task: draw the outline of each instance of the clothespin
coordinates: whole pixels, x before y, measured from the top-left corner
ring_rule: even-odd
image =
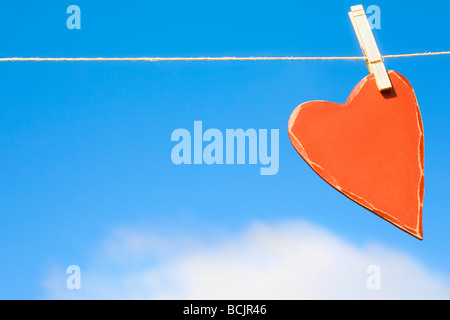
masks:
[[[384,65],[383,58],[380,53],[368,21],[366,14],[362,5],[351,6],[351,11],[349,15],[356,34],[361,48],[366,59],[367,68],[370,73],[374,75],[379,92],[392,88],[392,85],[385,67]]]

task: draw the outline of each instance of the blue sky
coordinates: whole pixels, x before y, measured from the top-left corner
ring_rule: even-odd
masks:
[[[71,298],[102,297],[113,286],[123,294],[121,280],[150,271],[156,277],[186,261],[185,254],[207,247],[210,254],[223,252],[224,243],[234,243],[230,247],[239,251],[241,240],[258,239],[262,233],[251,226],[263,224],[269,243],[288,243],[294,257],[324,239],[342,244],[342,251],[351,248],[355,255],[344,254],[333,257],[339,269],[325,268],[316,277],[325,279],[354,270],[353,260],[382,265],[382,272],[401,279],[407,273],[421,278],[416,291],[439,278],[444,287],[441,291],[425,290],[426,297],[450,297],[449,211],[448,207],[450,95],[449,86],[450,56],[386,59],[385,66],[406,76],[414,87],[421,110],[425,134],[425,194],[423,218],[424,240],[419,241],[350,201],[321,180],[296,153],[288,138],[287,121],[296,106],[311,99],[344,103],[352,89],[368,73],[363,61],[217,62],[0,62],[0,248],[0,299],[32,299],[66,297],[65,267],[75,264],[82,269],[83,289],[69,294]],[[2,57],[128,57],[151,56],[171,57],[202,56],[360,56],[361,52],[347,14],[354,2],[342,1],[158,1],[47,1],[34,2],[10,1],[3,3],[0,14]],[[195,120],[202,120],[204,129],[280,129],[280,168],[275,176],[260,176],[259,165],[174,165],[171,160],[171,133],[178,128],[192,130]],[[377,1],[360,3],[367,7],[374,4],[381,8],[381,30],[373,30],[382,55],[449,50],[447,17],[450,7],[446,0],[432,6],[418,1]],[[234,255],[227,252],[221,266],[236,262],[242,276],[258,267],[254,255]],[[81,8],[81,31],[66,28],[67,7],[73,3]],[[308,237],[285,239],[283,226],[290,221],[303,227],[286,232],[293,235],[308,230]],[[399,281],[391,291],[398,297],[408,297],[405,282]],[[392,267],[399,257],[408,257],[406,266],[418,271]],[[218,279],[222,269],[199,263]],[[344,278],[354,282],[366,278],[365,268],[361,274]],[[204,297],[215,296],[206,286],[197,296]],[[296,264],[309,257],[311,268],[315,266],[313,257],[299,255]],[[383,254],[371,254],[370,244],[380,247]],[[144,297],[159,297],[149,286]],[[337,298],[342,291],[343,283],[335,283]],[[277,285],[281,273],[273,272],[273,285]],[[229,297],[237,296],[238,289],[230,287]],[[329,245],[316,248],[326,256]],[[244,283],[242,288],[255,288],[255,282]],[[365,291],[356,291],[353,296],[365,296]],[[165,291],[161,296],[178,297]],[[295,289],[288,297],[297,298]],[[135,292],[131,297],[143,297]]]

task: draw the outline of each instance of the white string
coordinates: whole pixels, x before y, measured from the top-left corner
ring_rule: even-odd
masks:
[[[130,57],[118,58],[120,57],[105,58],[101,57],[93,58],[88,58],[84,57],[78,58],[51,58],[31,57],[27,58],[23,57],[8,57],[6,58],[0,58],[0,62],[25,62],[29,61],[38,62],[52,61],[56,62],[67,61],[147,61],[151,62],[166,61],[284,61],[307,60],[366,60],[366,57],[138,57],[134,58]],[[443,51],[441,52],[432,52],[408,54],[390,55],[383,56],[384,59],[393,58],[399,58],[442,55],[449,55],[450,51]]]

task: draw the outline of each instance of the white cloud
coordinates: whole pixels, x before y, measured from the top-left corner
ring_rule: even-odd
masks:
[[[82,290],[70,291],[65,286],[67,276],[64,269],[53,268],[44,282],[47,298],[120,299],[446,299],[450,298],[450,283],[447,275],[438,275],[428,269],[416,259],[396,250],[376,245],[360,247],[346,241],[324,229],[305,222],[290,221],[273,226],[257,222],[241,234],[210,243],[200,243],[180,237],[163,237],[137,230],[123,228],[115,231],[91,260],[89,265],[82,266]],[[380,289],[369,289],[366,283],[370,275],[366,271],[371,264],[380,267]]]

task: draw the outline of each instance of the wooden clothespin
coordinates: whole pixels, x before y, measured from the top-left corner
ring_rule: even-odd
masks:
[[[366,59],[367,67],[369,72],[374,75],[377,86],[380,92],[392,88],[392,85],[385,67],[384,65],[383,58],[380,53],[368,21],[366,14],[362,5],[355,6],[352,6],[349,15],[361,48]]]

